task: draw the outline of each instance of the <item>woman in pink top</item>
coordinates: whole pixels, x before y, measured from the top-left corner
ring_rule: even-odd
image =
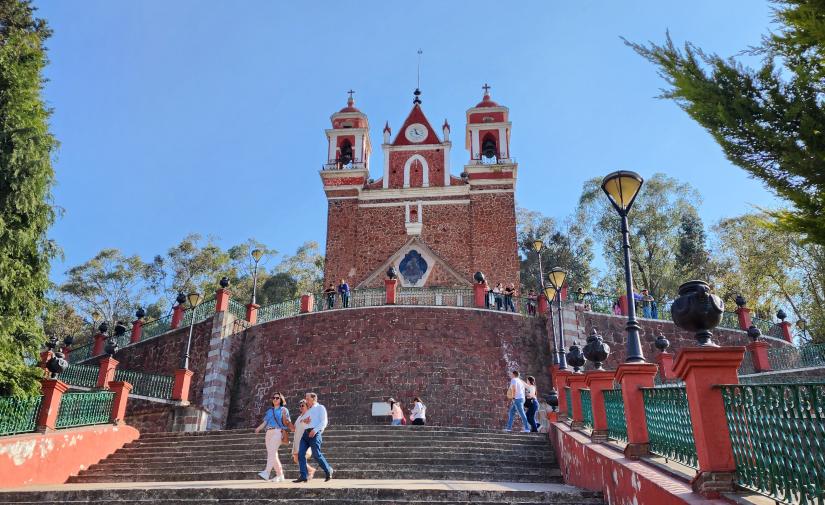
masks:
[[[390,405],[391,413],[392,418],[391,425],[396,426],[401,426],[404,416],[403,411],[401,407],[401,403],[396,401],[392,397],[388,400]]]

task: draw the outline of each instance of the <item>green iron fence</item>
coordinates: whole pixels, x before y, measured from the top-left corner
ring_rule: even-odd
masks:
[[[115,381],[122,381],[129,382],[133,388],[130,393],[137,395],[162,399],[171,399],[173,389],[174,377],[121,369],[117,369],[115,373]]]
[[[37,417],[42,401],[43,396],[33,396],[31,397],[0,397],[0,436],[21,433],[27,433],[35,431]]]
[[[752,374],[756,373],[754,367],[752,354],[747,350],[745,350],[743,359],[737,372],[739,376],[740,375],[745,375]]]
[[[188,327],[192,322],[194,313],[194,323],[198,323],[206,319],[215,313],[216,306],[214,297],[204,300],[193,309],[190,308],[185,310],[180,326],[181,327]]]
[[[172,313],[163,317],[146,323],[142,326],[141,341],[149,339],[169,331],[171,328]]]
[[[61,400],[56,423],[57,428],[102,424],[110,421],[114,396],[114,392],[106,391],[98,392],[64,393]]]
[[[85,360],[90,356],[93,346],[93,342],[88,343],[78,347],[73,347],[70,351],[68,361],[70,364]]]
[[[566,406],[567,418],[572,419],[572,404],[571,397],[572,399],[571,390],[569,386],[565,386],[565,392]]]
[[[686,392],[685,387],[673,386],[651,388],[642,388],[646,420],[649,437],[650,452],[654,453],[697,469],[697,456]]]
[[[733,312],[726,312],[728,311],[722,313],[722,318],[718,326],[719,328],[734,329],[740,329],[739,321],[739,317],[737,313]]]
[[[788,346],[768,349],[768,360],[772,370],[783,370],[821,366],[825,366],[825,344],[809,344],[797,348]]]
[[[770,373],[762,373],[739,377],[739,383],[744,384],[772,384],[774,385],[808,383],[825,383],[825,377],[813,377],[799,376],[789,373],[776,374]]]
[[[621,389],[603,390],[604,401],[607,419],[608,429],[608,436],[613,439],[623,441],[627,441],[627,430],[623,398]]]
[[[593,430],[593,416],[591,394],[591,390],[583,388],[584,389],[580,389],[580,396],[582,413],[583,423],[584,427]]]
[[[242,320],[246,320],[246,306],[239,302],[229,298],[228,308],[228,312],[234,315],[238,319]]]
[[[269,305],[259,308],[257,314],[257,324],[259,324],[278,319],[294,316],[300,314],[300,299],[296,299]]]
[[[385,289],[379,288],[367,288],[363,289],[357,289],[350,292],[349,308],[358,308],[365,307],[382,306],[386,304],[386,294]],[[335,299],[335,308],[343,308],[340,296]],[[400,287],[397,293],[397,300],[399,304],[402,303],[398,300],[401,298]]]
[[[100,369],[100,366],[90,365],[71,364],[58,376],[59,380],[71,385],[76,386],[92,388],[97,386],[97,381]]]
[[[726,385],[721,388],[736,466],[736,480],[739,485],[785,503],[825,504],[825,384],[804,384],[752,385]]]

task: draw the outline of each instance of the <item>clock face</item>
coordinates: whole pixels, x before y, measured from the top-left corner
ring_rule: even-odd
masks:
[[[405,137],[411,142],[418,143],[424,141],[427,136],[427,130],[425,126],[421,124],[417,123],[413,123],[406,128],[405,133]]]

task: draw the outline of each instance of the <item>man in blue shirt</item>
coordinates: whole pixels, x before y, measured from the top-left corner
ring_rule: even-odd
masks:
[[[306,457],[307,450],[311,448],[313,456],[326,475],[325,481],[329,481],[333,475],[333,470],[329,465],[321,450],[322,438],[322,434],[328,423],[327,412],[325,407],[317,402],[317,396],[314,392],[306,393],[305,398],[309,408],[302,422],[307,425],[302,437],[299,447],[298,454],[300,474],[299,478],[292,482],[299,483],[308,482],[308,473]]]
[[[344,308],[348,308],[350,292],[350,288],[347,282],[343,278],[338,287],[338,291],[341,298],[342,306]]]

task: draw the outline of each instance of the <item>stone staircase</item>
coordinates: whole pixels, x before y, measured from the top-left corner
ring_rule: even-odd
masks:
[[[70,480],[74,485],[60,489],[0,494],[0,502],[18,505],[49,502],[69,503],[112,502],[122,505],[157,502],[187,504],[213,503],[223,505],[296,502],[302,504],[345,504],[372,501],[382,504],[408,504],[508,503],[601,504],[601,495],[563,485],[552,448],[545,434],[526,434],[465,428],[365,426],[331,426],[324,434],[324,451],[335,472],[335,478],[326,486],[321,473],[310,484],[266,483],[255,474],[265,466],[264,434],[255,434],[251,429],[192,433],[166,433],[146,434]],[[453,486],[429,488],[401,489],[390,482],[374,481],[476,481]],[[282,446],[279,453],[288,480],[297,478],[298,469],[291,459],[290,449]],[[370,485],[348,479],[370,480]],[[506,486],[498,486],[491,483],[513,483]]]

